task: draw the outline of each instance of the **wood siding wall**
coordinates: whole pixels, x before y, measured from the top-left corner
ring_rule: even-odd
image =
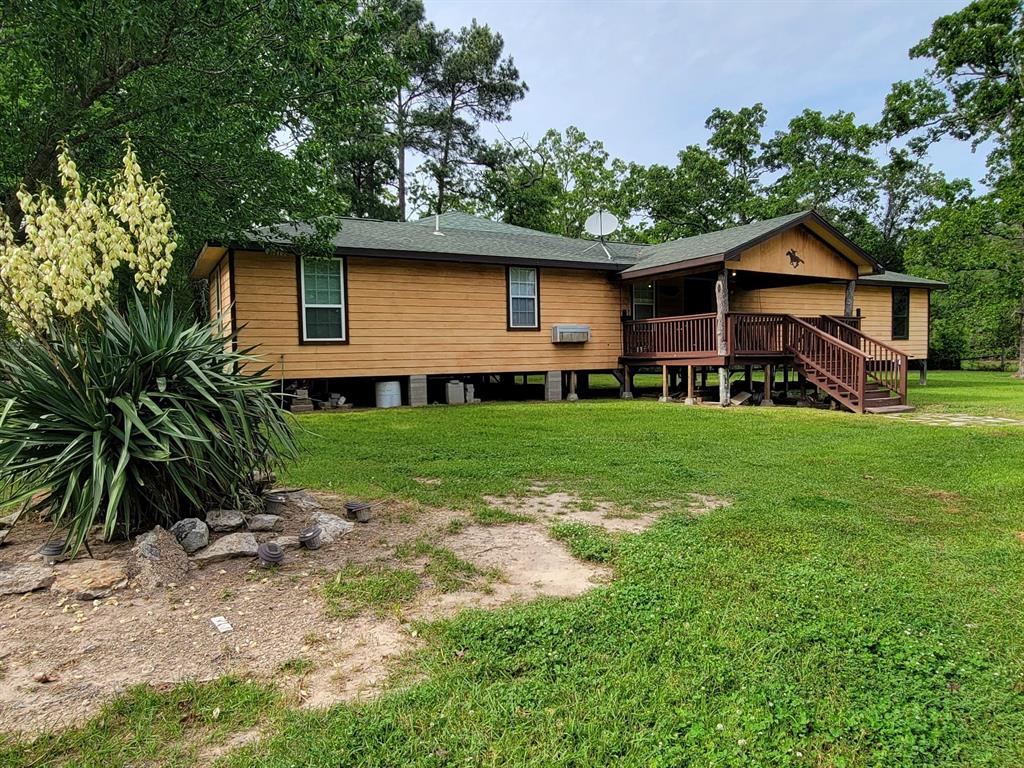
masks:
[[[799,276],[838,279],[856,279],[857,267],[807,229],[801,227],[792,229],[743,251],[738,260],[728,262],[729,268],[744,271],[765,272]],[[794,268],[787,253],[793,249],[802,261]]]
[[[746,291],[736,290],[730,297],[730,310],[738,312],[761,312],[791,314],[799,316],[819,315],[823,314],[842,315],[844,308],[845,285],[822,283]]]
[[[863,332],[889,344],[904,352],[911,358],[927,358],[928,350],[929,318],[929,298],[927,289],[913,287],[910,292],[909,339],[896,341],[891,338],[892,318],[892,288],[885,286],[873,286],[857,285],[854,306],[861,310]]]
[[[905,340],[893,340],[891,336],[892,316],[891,287],[858,285],[855,294],[854,306],[862,315],[862,329],[864,333],[899,349],[912,358],[927,358],[929,324],[928,320],[929,304],[927,289],[913,288],[910,292],[909,338]],[[800,315],[843,314],[845,285],[839,284],[811,284],[805,285],[735,292],[730,296],[730,308],[737,312],[762,312]]]
[[[221,315],[222,330],[227,334],[231,333],[231,280],[229,259],[226,254],[218,263],[210,273],[208,277],[208,310],[210,319],[215,321],[220,311]],[[217,301],[218,294],[220,299],[219,311]]]
[[[505,266],[409,260],[347,257],[348,344],[301,344],[295,256],[236,251],[235,255],[236,315],[242,347],[259,344],[257,352],[280,376],[282,354],[285,378],[301,378],[569,370],[605,370],[617,367],[621,348],[621,290],[602,272],[540,267],[540,329],[535,331],[508,331]],[[591,326],[591,341],[582,345],[554,345],[550,339],[550,326],[559,323],[585,323]]]

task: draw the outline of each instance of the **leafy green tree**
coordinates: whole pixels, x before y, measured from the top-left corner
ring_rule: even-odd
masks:
[[[1020,235],[1016,228],[1006,224],[1004,207],[996,195],[973,197],[968,190],[946,203],[933,209],[926,223],[911,236],[906,253],[907,264],[914,270],[939,277],[950,283],[950,291],[937,293],[935,301],[937,337],[933,340],[940,352],[950,338],[956,339],[962,354],[978,356],[1002,352],[1019,341],[1021,332],[1014,312],[1019,306],[1020,285],[1024,279],[1024,251],[1020,247]]]
[[[483,156],[489,158],[482,185],[485,210],[498,214],[507,222],[573,238],[583,236],[585,220],[597,210],[607,210],[625,219],[631,212],[623,203],[623,182],[627,172],[625,164],[609,155],[602,142],[590,139],[579,127],[571,126],[562,133],[551,129],[534,147],[522,141],[498,143]]]
[[[0,157],[0,201],[15,223],[19,216],[15,194],[19,187],[55,186],[58,143],[64,139],[84,170],[93,175],[109,174],[117,165],[122,140],[131,135],[143,166],[163,176],[181,242],[171,279],[181,285],[186,279],[190,258],[203,240],[221,238],[286,219],[325,221],[341,207],[336,181],[292,150],[313,131],[329,127],[333,138],[356,134],[367,104],[382,103],[397,86],[401,73],[381,47],[381,33],[393,20],[386,8],[353,0],[325,3],[303,0],[285,3],[254,3],[243,0],[114,0],[102,3],[8,1],[0,12],[0,122],[4,127]]]
[[[429,148],[430,128],[430,107],[435,85],[439,78],[445,35],[426,19],[422,0],[392,0],[398,22],[391,35],[385,36],[384,47],[403,69],[403,82],[386,105],[386,128],[392,139],[395,156],[394,178],[398,220],[405,221],[407,217],[409,193],[408,182],[410,174],[407,166],[410,152],[424,152]]]
[[[426,79],[430,104],[417,114],[418,123],[426,129],[428,138],[424,148],[425,160],[421,166],[416,188],[417,197],[430,213],[439,213],[454,207],[471,205],[477,194],[474,186],[478,178],[479,159],[486,146],[479,132],[481,122],[499,122],[509,119],[511,105],[525,97],[527,89],[511,57],[504,56],[504,42],[502,36],[474,20],[470,26],[462,28],[458,33],[444,32],[440,39],[441,61],[435,72]]]
[[[386,130],[381,105],[371,104],[365,106],[364,119],[354,128],[346,126],[339,132],[329,124],[318,126],[295,150],[296,160],[301,164],[314,168],[323,186],[336,200],[335,214],[389,220],[399,218],[399,207],[391,189],[397,185],[397,152],[393,137]]]
[[[804,209],[816,209],[835,219],[849,211],[865,211],[875,203],[876,193],[872,180],[878,165],[870,153],[878,135],[873,126],[857,123],[853,113],[840,111],[828,116],[814,110],[806,110],[791,120],[786,131],[778,131],[764,146],[764,161],[766,168],[777,176],[768,191],[773,207],[780,213]]]
[[[558,229],[555,212],[557,201],[563,190],[561,183],[534,147],[521,138],[513,141],[496,141],[480,155],[480,162],[485,169],[480,180],[479,207],[484,214],[499,217],[504,222],[544,232],[556,233]]]
[[[762,178],[765,172],[761,134],[767,115],[765,108],[759,103],[735,112],[715,108],[704,125],[711,132],[706,146],[691,145],[679,152],[675,167],[655,165],[646,168],[632,164],[626,184],[626,195],[637,211],[647,218],[646,237],[655,242],[698,234],[752,221],[765,214]]]
[[[1017,376],[1024,379],[1024,276],[1019,267],[1024,244],[1024,54],[1024,9],[1017,0],[978,0],[958,11],[935,20],[930,35],[911,48],[910,57],[930,59],[932,65],[923,78],[895,84],[887,99],[882,126],[890,136],[910,135],[912,147],[922,153],[934,142],[947,136],[971,142],[974,149],[991,143],[992,148],[987,158],[989,193],[939,215],[931,235],[937,250],[929,259],[945,258],[944,268],[950,271],[985,271],[988,285],[998,285],[997,293],[1013,298],[1014,311],[1006,316],[1001,326],[1015,325],[1020,358]]]

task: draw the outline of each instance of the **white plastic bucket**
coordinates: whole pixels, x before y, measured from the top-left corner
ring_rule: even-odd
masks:
[[[401,386],[399,381],[382,381],[376,383],[376,406],[379,408],[388,408],[401,406]]]

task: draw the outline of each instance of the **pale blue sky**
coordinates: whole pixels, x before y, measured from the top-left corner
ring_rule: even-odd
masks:
[[[807,106],[828,113],[840,109],[852,111],[863,121],[877,121],[891,83],[921,75],[926,62],[909,60],[907,49],[928,34],[934,19],[966,4],[936,0],[849,0],[845,2],[658,2],[646,0],[426,0],[427,17],[440,26],[458,29],[475,18],[500,32],[531,92],[513,108],[513,119],[500,127],[507,136],[525,135],[536,141],[547,129],[578,125],[592,138],[600,139],[613,156],[643,163],[673,163],[678,149],[705,139],[704,120],[715,106],[737,109],[761,100],[768,110],[767,136]],[[966,176],[977,181],[984,173],[984,158],[965,144],[949,141],[933,149],[931,162],[949,176]]]

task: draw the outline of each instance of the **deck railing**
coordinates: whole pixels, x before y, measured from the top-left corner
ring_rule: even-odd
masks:
[[[848,317],[825,315],[821,315],[813,318],[800,317],[805,321],[825,332],[840,339],[853,346],[857,346],[857,334],[859,333],[860,317]]]
[[[907,387],[907,379],[909,359],[905,353],[879,340],[867,335],[847,322],[848,318],[828,318],[838,326],[835,335],[845,342],[861,351],[867,357],[866,370],[869,379],[897,394],[902,402],[906,403]]]
[[[856,412],[863,412],[865,406],[867,382],[867,357],[864,352],[829,333],[794,316],[785,316],[784,324],[785,344],[787,351],[796,360],[828,382],[828,389],[835,398]]]
[[[739,356],[777,356],[785,353],[784,322],[785,315],[769,313],[729,313],[728,318],[728,334],[731,354]]]
[[[716,314],[709,314],[667,317],[623,322],[623,356],[665,359],[681,359],[717,355],[716,326]]]

